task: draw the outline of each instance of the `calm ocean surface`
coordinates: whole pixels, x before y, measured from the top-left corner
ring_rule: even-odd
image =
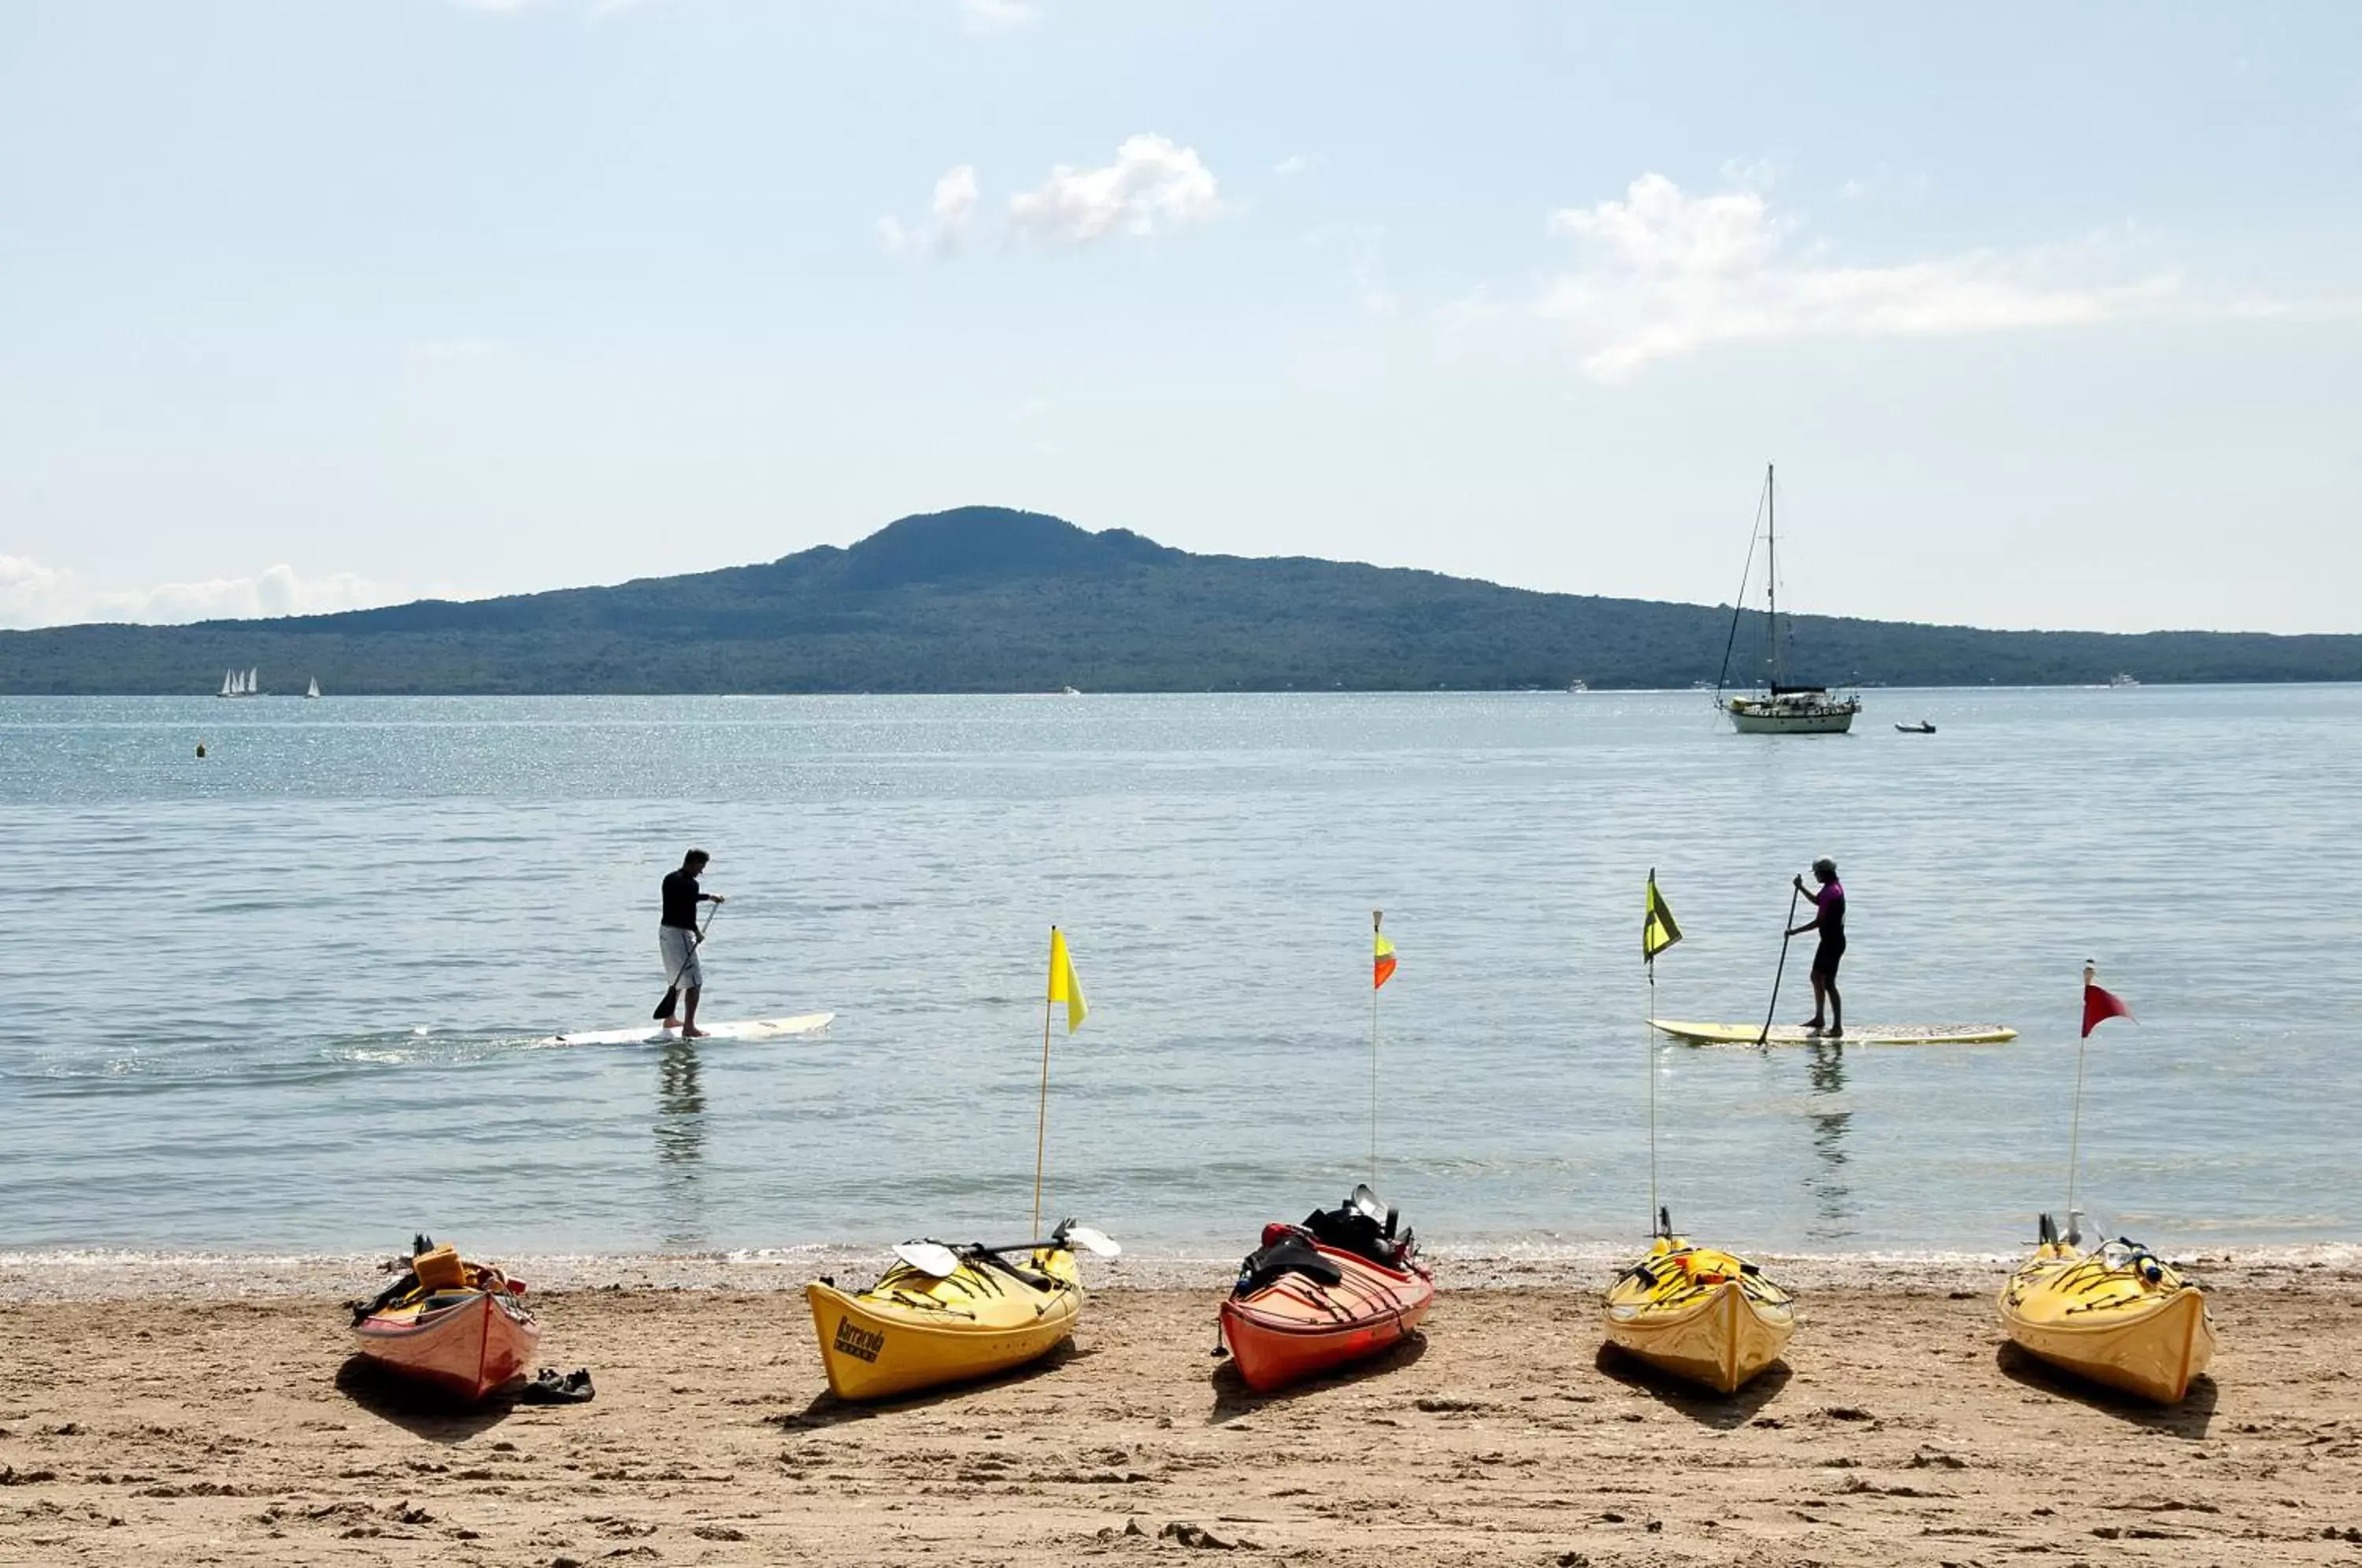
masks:
[[[1849,1021],[2002,1020],[2024,1032],[2007,1046],[1657,1052],[1661,1189],[1677,1220],[1731,1245],[1802,1252],[2014,1250],[2062,1193],[2082,960],[2139,1014],[2094,1036],[2083,1138],[2093,1211],[2175,1250],[2361,1238],[2362,688],[1871,692],[1860,734],[1830,739],[1737,737],[1699,694],[811,699],[0,700],[0,967],[13,1022],[0,1042],[0,1251],[382,1251],[424,1226],[485,1252],[699,1252],[1021,1230],[1030,1200],[1047,927],[1068,928],[1092,1017],[1054,1045],[1049,1200],[1147,1250],[1242,1251],[1266,1217],[1296,1217],[1367,1174],[1369,910],[1383,905],[1402,969],[1382,996],[1382,1189],[1435,1243],[1584,1247],[1645,1231],[1648,998],[1637,953],[1643,879],[1651,866],[1688,938],[1658,963],[1659,1010],[1670,1018],[1760,1018],[1795,871],[1831,853],[1851,894]],[[776,1044],[541,1049],[541,1035],[643,1020],[665,979],[655,955],[656,883],[692,841],[714,853],[708,1019],[834,1010],[827,1033]],[[1798,944],[1780,1011],[1809,1011]]]

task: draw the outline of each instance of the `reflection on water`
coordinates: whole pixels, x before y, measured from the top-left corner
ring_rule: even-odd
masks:
[[[694,1042],[677,1039],[664,1044],[658,1068],[658,1116],[654,1128],[663,1199],[662,1209],[666,1246],[695,1250],[705,1243],[705,1212],[700,1179],[703,1150],[705,1101],[701,1082],[701,1063]]]
[[[1815,1200],[1823,1241],[1847,1240],[1856,1234],[1851,1220],[1857,1212],[1849,1183],[1845,1178],[1848,1157],[1844,1143],[1852,1115],[1849,1110],[1838,1109],[1845,1087],[1844,1046],[1841,1041],[1814,1041],[1808,1079],[1813,1094],[1831,1098],[1830,1108],[1809,1113],[1815,1154],[1822,1168],[1805,1177],[1805,1186]]]

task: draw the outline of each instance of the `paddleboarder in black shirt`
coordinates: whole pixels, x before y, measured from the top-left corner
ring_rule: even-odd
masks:
[[[1815,1014],[1804,1026],[1809,1032],[1835,1039],[1842,1036],[1842,1002],[1836,981],[1838,966],[1847,947],[1845,925],[1846,896],[1833,860],[1826,857],[1815,861],[1811,869],[1819,888],[1807,889],[1801,875],[1793,880],[1797,892],[1812,897],[1817,911],[1813,919],[1788,931],[1790,937],[1811,930],[1819,932],[1819,942],[1809,973],[1816,1003]]]
[[[689,849],[680,868],[664,877],[661,886],[660,952],[668,975],[668,987],[681,993],[685,1005],[678,1014],[668,1015],[661,1022],[666,1029],[678,1030],[683,1038],[703,1038],[705,1032],[695,1026],[703,977],[699,952],[701,936],[698,929],[697,908],[701,901],[720,905],[725,901],[722,895],[701,893],[698,879],[711,857],[701,848]]]

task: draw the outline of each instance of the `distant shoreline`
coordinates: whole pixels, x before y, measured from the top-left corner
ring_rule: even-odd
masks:
[[[1038,698],[1068,700],[1080,697],[1532,697],[1571,699],[1585,697],[1713,697],[1713,691],[1687,686],[1594,687],[1583,693],[1531,687],[1406,687],[1352,688],[1112,688],[1068,693],[1023,688],[983,690],[362,690],[325,694],[321,701],[468,700],[551,700],[603,698],[729,700]],[[222,702],[225,717],[243,711],[245,702],[309,701],[299,693],[266,693],[258,698],[221,699],[207,692],[135,690],[71,692],[0,690],[0,701],[52,701],[150,700]],[[1830,689],[1875,694],[2122,690],[2101,681],[2003,682],[1917,685],[1845,684]],[[2150,690],[2276,689],[2362,686],[2362,675],[2259,679],[2199,679],[2144,681],[2128,691]]]
[[[821,547],[767,562],[679,576],[465,602],[430,601],[331,614],[160,626],[103,624],[0,633],[0,693],[207,695],[228,675],[260,670],[262,687],[295,691],[315,676],[331,699],[339,694],[601,695],[1105,692],[1563,690],[1579,679],[1597,692],[1687,688],[1701,680],[1743,690],[1770,671],[1769,646],[1794,679],[1863,690],[2097,685],[2126,673],[2147,684],[2362,680],[2362,634],[2019,631],[1783,613],[1772,628],[1760,612],[1718,605],[1536,591],[1429,572],[1313,558],[1194,555],[1117,527],[1095,532],[1042,513],[977,505],[900,519],[848,547]]]

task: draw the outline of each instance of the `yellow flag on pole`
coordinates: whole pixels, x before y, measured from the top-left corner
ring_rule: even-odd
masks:
[[[1047,999],[1050,1003],[1065,1002],[1070,1034],[1077,1029],[1087,1017],[1088,1010],[1084,992],[1074,968],[1063,932],[1053,926]]]
[[[1656,886],[1651,868],[1647,884],[1647,911],[1644,922],[1643,944],[1644,961],[1651,961],[1661,952],[1682,940],[1682,933]]]

